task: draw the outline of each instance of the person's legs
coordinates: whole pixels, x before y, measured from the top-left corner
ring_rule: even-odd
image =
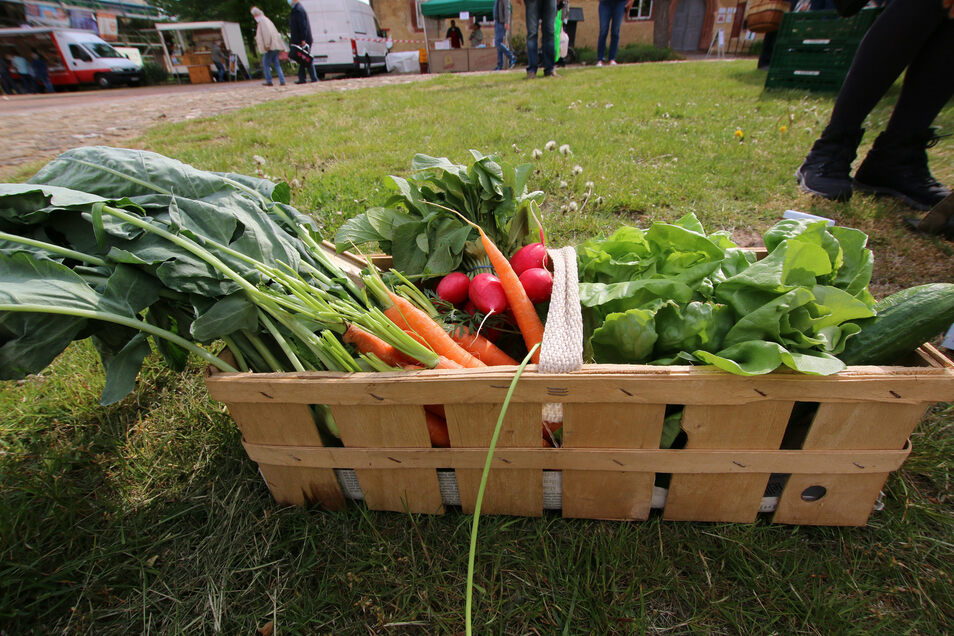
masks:
[[[856,188],[861,191],[892,196],[901,199],[914,208],[928,210],[951,193],[950,189],[937,182],[929,170],[926,148],[933,146],[938,138],[931,126],[937,115],[954,94],[954,75],[950,69],[950,62],[954,57],[954,21],[944,19],[931,35],[907,69],[899,98],[886,128],[876,139],[872,148],[856,172],[854,182]]]
[[[220,62],[216,61],[214,63],[216,67],[217,71],[217,82],[223,82],[225,78],[226,72],[225,66]]]
[[[277,59],[277,51],[268,51],[264,53],[262,60],[265,85],[272,85],[271,65],[273,64],[272,58],[273,54]]]
[[[866,117],[908,65],[912,63],[933,33],[944,19],[938,0],[903,0],[889,3],[864,37],[836,99],[829,123],[796,173],[796,177],[803,190],[831,199],[841,200],[850,198],[852,190],[850,168],[863,134],[862,125]]]
[[[539,0],[541,5],[540,12],[541,27],[542,31],[541,46],[543,50],[542,55],[542,62],[544,69],[544,76],[548,76],[553,75],[555,62],[555,32],[556,10],[556,0]]]
[[[535,76],[539,65],[538,48],[538,39],[540,15],[542,6],[547,0],[525,0],[525,12],[527,33],[526,46],[528,61],[527,72],[528,76]]]
[[[612,9],[609,0],[600,0],[598,5],[599,23],[599,33],[597,45],[597,61],[601,63],[605,60],[606,44],[606,39],[609,31]]]
[[[618,0],[613,4],[612,11],[612,27],[610,33],[610,43],[608,57],[611,62],[615,61],[618,49],[620,34],[620,30],[623,20],[627,4],[626,0]]]
[[[286,84],[286,80],[284,75],[281,61],[279,56],[279,52],[275,50],[273,60],[273,65],[279,80],[280,85],[284,86]]]
[[[306,83],[308,78],[307,77],[307,68],[305,64],[299,63],[298,66],[298,79],[296,83],[301,84]]]

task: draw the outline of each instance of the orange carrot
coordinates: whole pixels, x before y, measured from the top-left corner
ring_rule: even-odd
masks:
[[[489,366],[518,365],[519,363],[499,348],[492,342],[478,333],[472,333],[465,327],[461,326],[450,333],[453,340],[480,360]]]
[[[425,416],[432,447],[445,448],[450,447],[450,443],[448,429],[445,419],[429,411],[425,411]]]
[[[438,364],[433,368],[438,369],[455,369],[466,368],[463,364],[451,359],[444,356],[439,356],[439,360]]]
[[[543,323],[539,317],[533,304],[529,299],[516,274],[505,256],[487,236],[481,228],[477,227],[485,250],[504,289],[508,303],[526,345],[528,351],[535,345],[542,342],[544,327]],[[531,358],[534,363],[539,363],[539,349],[537,349]]]
[[[423,338],[429,347],[437,353],[468,368],[484,367],[486,365],[461,347],[448,335],[440,325],[424,312],[402,297],[388,290],[388,295],[394,305],[384,310],[385,315],[405,331]]]
[[[412,362],[410,358],[385,341],[351,323],[342,338],[345,343],[353,344],[360,353],[368,354],[372,353],[385,363],[389,365],[402,367]]]

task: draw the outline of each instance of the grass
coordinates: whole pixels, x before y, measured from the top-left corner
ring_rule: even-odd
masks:
[[[206,395],[198,365],[176,375],[151,358],[134,393],[111,408],[97,405],[103,377],[91,345],[78,342],[41,375],[0,385],[0,624],[7,634],[251,633],[271,622],[279,634],[430,634],[461,632],[470,518],[454,511],[439,517],[370,512],[358,504],[339,514],[274,505],[229,416]],[[898,220],[902,207],[862,196],[845,205],[814,201],[797,192],[791,175],[827,116],[831,98],[761,93],[763,76],[746,63],[685,63],[566,71],[559,80],[527,82],[515,74],[438,77],[422,84],[289,99],[210,120],[151,129],[136,144],[206,168],[251,173],[258,167],[253,155],[265,157],[264,172],[299,182],[292,201],[332,231],[346,218],[386,199],[385,174],[405,174],[415,151],[464,161],[468,147],[525,160],[550,139],[570,145],[573,155],[544,151],[531,185],[549,193],[545,211],[555,242],[570,243],[616,226],[697,213],[710,231],[724,227],[749,244],[788,207],[818,213],[869,232],[876,255],[876,292],[931,280],[953,280],[949,244],[906,234]],[[664,522],[655,516],[643,524],[566,520],[551,512],[538,519],[482,518],[477,559],[474,633],[516,634],[747,633],[851,634],[944,633],[954,629],[954,516],[951,509],[954,406],[938,404],[914,433],[912,457],[885,485],[885,508],[860,529]],[[935,175],[954,181],[950,149],[931,150]],[[871,128],[882,127],[890,106],[883,103],[871,117]],[[954,128],[954,110],[946,109],[937,124]]]

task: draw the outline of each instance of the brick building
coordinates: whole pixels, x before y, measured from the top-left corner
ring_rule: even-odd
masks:
[[[706,51],[721,28],[727,46],[732,38],[742,33],[741,24],[747,2],[732,0],[671,0],[669,28],[671,48],[683,51]],[[422,17],[419,0],[371,0],[371,4],[383,28],[387,29],[395,42],[393,50],[399,51],[423,48],[425,28],[430,42],[442,38],[449,21]],[[652,43],[654,26],[654,0],[629,0],[620,33],[620,46],[630,43]],[[571,0],[570,9],[582,9],[583,21],[576,24],[575,45],[595,49],[599,33],[598,0]],[[521,36],[526,34],[523,0],[512,0],[512,33]],[[493,30],[488,16],[483,40],[492,46]]]

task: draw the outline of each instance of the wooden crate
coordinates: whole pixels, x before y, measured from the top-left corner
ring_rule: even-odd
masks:
[[[930,404],[954,399],[954,363],[926,344],[908,367],[852,367],[836,376],[820,377],[781,372],[755,377],[736,376],[705,367],[613,365],[589,365],[572,374],[542,374],[529,367],[518,383],[499,439],[482,508],[484,514],[542,515],[546,488],[558,484],[558,505],[565,517],[631,520],[647,519],[655,500],[665,519],[749,523],[756,519],[770,480],[780,490],[772,519],[778,523],[817,525],[864,525],[890,472],[900,467],[910,450],[908,437]],[[444,513],[449,479],[463,511],[472,513],[487,446],[515,369],[500,368],[361,374],[320,373],[228,374],[210,371],[206,382],[212,397],[225,403],[243,433],[245,449],[258,466],[276,501],[285,504],[316,503],[333,510],[347,505],[341,477],[353,470],[367,506],[375,510]],[[541,404],[564,403],[564,447],[541,448]],[[685,450],[658,449],[666,407],[684,405],[682,426],[689,439]],[[430,448],[423,405],[442,402],[446,409],[451,449]],[[312,419],[310,404],[330,404],[345,447],[324,447]],[[663,504],[655,483],[658,473],[671,475]]]

